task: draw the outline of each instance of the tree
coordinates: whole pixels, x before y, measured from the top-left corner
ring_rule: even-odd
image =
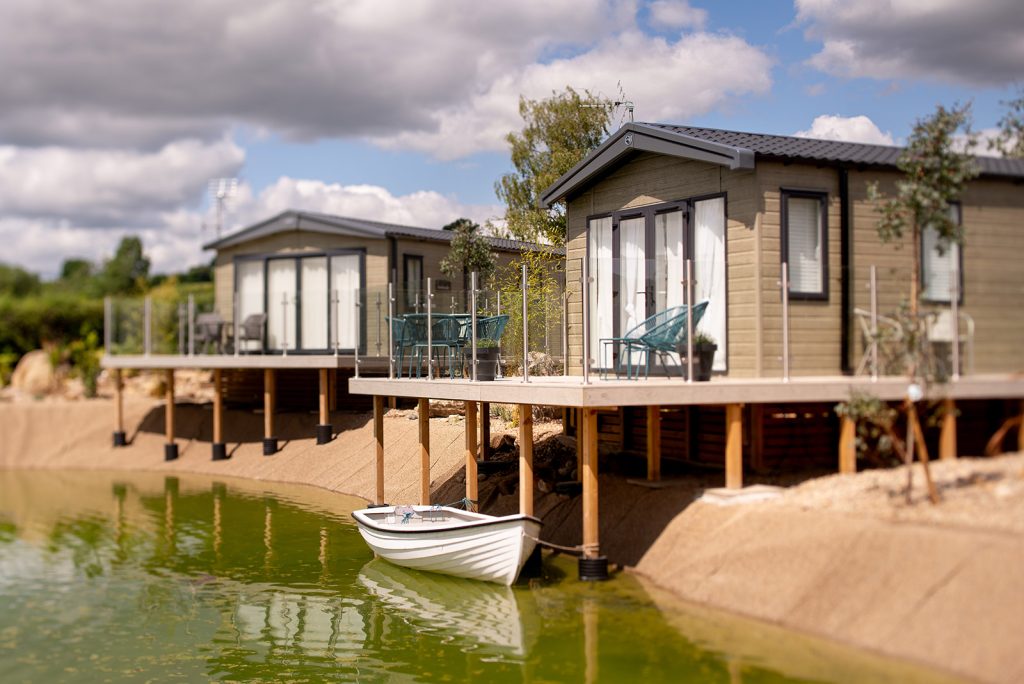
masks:
[[[988,144],[990,150],[998,151],[1002,156],[1010,158],[1024,158],[1024,89],[1021,89],[1015,99],[1001,102],[1007,107],[1007,111],[998,123],[999,131],[995,138],[991,139]]]
[[[468,274],[476,270],[481,280],[485,279],[493,273],[496,264],[494,255],[480,231],[480,226],[468,218],[460,218],[445,226],[444,230],[453,232],[449,253],[440,263],[441,271],[452,279],[461,271],[464,289],[469,289]]]
[[[612,106],[611,101],[584,91],[582,95],[568,86],[564,93],[552,93],[552,97],[542,100],[520,98],[519,111],[526,125],[520,133],[511,132],[505,137],[510,146],[514,171],[506,174],[495,184],[496,195],[506,204],[505,220],[509,232],[518,239],[535,241],[543,239],[557,246],[564,245],[566,237],[565,207],[560,204],[549,209],[541,209],[538,204],[541,193],[601,143],[608,133]]]
[[[76,258],[68,258],[62,264],[59,280],[68,283],[80,284],[84,283],[93,277],[93,264],[86,259]]]
[[[143,252],[141,240],[137,237],[123,237],[114,256],[105,262],[100,277],[104,294],[134,294],[140,292],[145,287],[150,267],[150,261]]]
[[[0,263],[0,294],[5,294],[20,297],[38,293],[41,287],[40,280],[38,276],[19,267]]]
[[[878,209],[882,214],[877,230],[882,243],[900,242],[908,232],[913,252],[910,300],[911,314],[917,316],[920,294],[920,256],[921,234],[925,227],[934,228],[938,237],[938,250],[943,251],[954,243],[963,243],[962,227],[950,217],[949,204],[959,198],[967,182],[978,175],[978,170],[970,153],[978,140],[970,131],[970,105],[962,105],[947,109],[940,104],[932,116],[917,121],[906,147],[896,164],[905,177],[897,183],[897,196],[887,199],[883,198],[876,183],[869,186],[868,192],[870,199],[883,202]],[[965,131],[967,141],[962,152],[954,146],[956,132]]]

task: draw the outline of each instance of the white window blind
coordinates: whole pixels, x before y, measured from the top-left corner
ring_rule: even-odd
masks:
[[[939,302],[951,302],[951,287],[954,270],[959,267],[960,261],[959,245],[953,241],[945,245],[944,253],[940,254],[939,249],[939,236],[937,230],[927,225],[922,234],[922,262],[923,296],[927,300]],[[951,219],[955,222],[959,223],[959,205],[950,205]]]
[[[723,197],[695,202],[694,268],[695,286],[695,302],[708,301],[708,305],[698,327],[716,340],[718,348],[714,357],[713,370],[720,371],[726,370],[727,339],[725,250],[726,246],[725,221],[725,201]]]
[[[596,367],[611,368],[611,349],[607,351],[605,357],[601,357],[600,339],[613,337],[612,258],[612,217],[606,217],[589,221],[588,260],[589,275],[591,279],[589,296],[590,300],[590,338],[589,351],[591,359],[596,359]]]
[[[360,257],[354,254],[331,256],[332,287],[338,298],[335,320],[336,329],[332,331],[332,343],[336,342],[340,349],[355,349],[361,335],[359,328],[359,317],[356,303],[361,300],[360,285]]]
[[[268,262],[267,271],[267,303],[268,311],[267,334],[268,348],[278,350],[295,350],[296,346],[296,265],[294,259],[275,259]]]
[[[327,281],[327,257],[308,257],[301,259],[301,287],[300,291],[301,313],[302,348],[309,350],[322,350],[328,348],[327,319],[328,304]]]
[[[789,266],[790,292],[804,294],[824,294],[823,234],[821,202],[818,198],[787,197],[787,248],[786,261]]]
[[[683,211],[678,210],[655,215],[656,272],[655,283],[656,293],[655,310],[660,312],[671,307],[679,306],[684,303],[685,296],[682,282],[684,265],[683,252]]]

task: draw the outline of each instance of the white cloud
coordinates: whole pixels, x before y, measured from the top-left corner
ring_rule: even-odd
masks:
[[[151,220],[156,215],[198,200],[210,177],[235,175],[244,161],[244,151],[227,138],[208,144],[193,139],[171,142],[155,152],[100,149],[79,149],[55,147],[32,148],[0,146],[0,204],[8,216],[70,221],[77,225],[131,226]]]
[[[670,28],[684,28],[703,29],[707,20],[707,10],[692,7],[687,0],[655,0],[651,4],[649,9],[652,23]]]
[[[735,96],[766,93],[770,89],[772,61],[765,53],[736,36],[706,33],[688,34],[673,42],[645,35],[637,31],[628,31],[607,39],[593,49],[573,57],[530,65],[519,72],[499,78],[485,91],[467,101],[440,109],[435,113],[436,131],[432,133],[405,132],[376,138],[376,143],[388,148],[422,150],[443,159],[453,159],[481,150],[504,150],[506,133],[521,127],[516,104],[520,94],[532,99],[546,97],[568,85],[598,93],[615,93],[619,82],[636,105],[637,119],[654,121],[683,121],[723,105]]]
[[[882,79],[925,78],[955,83],[1001,85],[1018,80],[1024,72],[1024,15],[1019,0],[987,0],[966,3],[959,0],[796,0],[797,21],[806,25],[806,37],[823,42],[822,50],[810,59],[811,65],[831,75]]]
[[[855,142],[883,145],[892,145],[896,144],[891,132],[882,132],[870,118],[864,115],[849,117],[834,115],[822,115],[815,118],[810,128],[793,134],[798,137]]]

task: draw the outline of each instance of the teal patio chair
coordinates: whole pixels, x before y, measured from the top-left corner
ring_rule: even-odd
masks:
[[[441,314],[432,316],[430,324],[430,337],[428,345],[427,318],[426,314],[411,314],[406,316],[406,336],[409,340],[411,347],[409,374],[411,378],[413,364],[416,364],[416,376],[420,377],[423,353],[427,349],[428,361],[441,351],[446,353],[450,378],[454,379],[455,356],[459,347],[459,322],[456,316]]]
[[[677,307],[680,311],[652,327],[636,339],[625,342],[627,356],[631,356],[634,350],[645,354],[645,378],[649,377],[650,361],[652,355],[658,355],[667,369],[666,358],[672,360],[672,353],[683,353],[687,345],[688,326],[687,321],[688,315],[687,306]],[[705,300],[696,304],[692,311],[692,327],[695,331],[705,312],[709,302]],[[685,377],[682,366],[677,363],[680,368],[681,377]],[[639,366],[637,366],[635,377],[639,378]]]
[[[607,346],[612,345],[613,357],[615,350],[621,347],[624,353],[618,358],[613,358],[613,370],[618,378],[622,358],[626,358],[626,374],[629,379],[632,374],[630,353],[632,344],[638,342],[641,337],[666,322],[673,319],[686,311],[686,305],[666,309],[655,314],[630,329],[621,337],[601,338],[599,342],[601,351],[601,358],[605,359]],[[601,370],[601,377],[606,379],[608,368],[604,366]]]

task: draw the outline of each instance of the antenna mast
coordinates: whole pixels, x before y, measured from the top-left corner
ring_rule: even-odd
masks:
[[[208,189],[211,199],[215,206],[216,218],[215,231],[216,229],[216,237],[220,238],[223,227],[224,205],[228,201],[234,196],[237,190],[238,182],[237,178],[216,178],[209,181]]]

